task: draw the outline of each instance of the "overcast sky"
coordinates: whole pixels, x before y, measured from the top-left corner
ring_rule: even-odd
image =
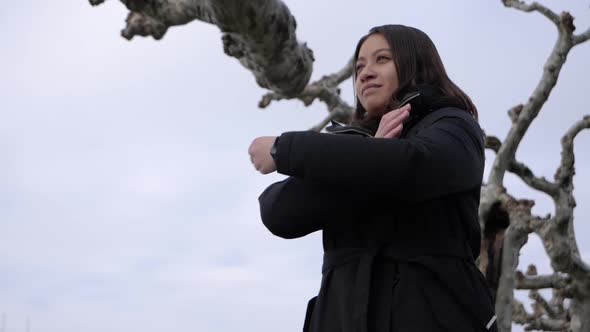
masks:
[[[137,37],[130,42],[119,36],[128,12],[120,2],[111,0],[96,8],[83,1],[20,1],[0,1],[0,262],[0,313],[5,319],[5,332],[25,331],[28,320],[32,331],[62,332],[193,331],[300,331],[307,302],[320,286],[322,253],[320,232],[290,242],[271,235],[261,224],[257,196],[270,184],[285,177],[279,174],[261,175],[252,167],[246,150],[255,137],[308,129],[326,116],[325,106],[317,103],[307,108],[297,101],[281,101],[262,111],[256,105],[265,91],[256,85],[253,75],[223,52],[218,27],[199,22],[169,29],[162,41]],[[555,26],[538,13],[527,14],[503,7],[500,1],[338,1],[285,1],[298,21],[297,36],[313,49],[315,57],[313,80],[341,69],[351,55],[358,39],[373,26],[396,22],[421,28],[435,41],[451,78],[471,96],[479,109],[481,126],[489,133],[503,138],[511,125],[505,111],[519,103],[526,102],[541,75],[542,68],[556,38]],[[572,49],[555,89],[516,154],[538,174],[552,179],[560,158],[560,138],[573,123],[590,113],[589,76],[590,42]],[[590,152],[590,135],[587,130],[576,138],[576,233],[583,259],[590,261]],[[505,183],[514,196],[536,199],[535,214],[553,213],[551,199],[528,189],[519,179],[509,175]],[[542,1],[556,11],[571,10],[579,32],[590,26],[588,1]],[[551,270],[537,235],[531,235],[521,255],[521,269],[534,262],[543,273]],[[353,102],[351,81],[342,84],[343,99]],[[488,168],[494,155],[487,153]]]

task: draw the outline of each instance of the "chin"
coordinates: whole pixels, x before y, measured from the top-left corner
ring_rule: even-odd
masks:
[[[363,104],[363,106],[367,113],[368,113],[373,116],[382,116],[385,112],[385,110],[387,106],[386,104],[372,104],[372,103],[365,106]]]

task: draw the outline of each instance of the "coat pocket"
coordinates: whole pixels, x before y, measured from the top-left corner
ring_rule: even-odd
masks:
[[[496,317],[494,313],[494,307],[485,280],[477,276],[479,272],[476,267],[469,266],[463,273],[454,274],[448,271],[439,282],[425,282],[422,286],[423,293],[429,304],[438,324],[446,331],[470,331],[497,332]],[[458,268],[454,271],[459,271],[462,269]]]
[[[422,296],[430,309],[432,315],[432,319],[436,322],[441,331],[451,332],[458,331],[481,331],[479,328],[475,328],[473,319],[463,307],[457,303],[453,297],[444,289],[433,283],[425,282],[421,288],[423,292]]]
[[[477,285],[481,293],[485,293],[486,297],[489,301],[485,304],[483,304],[478,308],[482,311],[479,317],[485,317],[481,323],[485,324],[485,332],[497,332],[498,330],[496,319],[495,310],[495,304],[493,298],[492,292],[487,281],[485,277],[478,268],[474,265],[470,265],[471,268],[474,274],[477,275],[479,282]]]
[[[308,302],[306,313],[304,321],[303,332],[308,332],[310,331],[310,327],[311,321],[312,316],[316,301],[317,301],[317,296],[311,298]]]

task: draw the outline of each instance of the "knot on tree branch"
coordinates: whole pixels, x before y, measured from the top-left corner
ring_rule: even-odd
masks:
[[[508,112],[508,114],[510,118],[513,123],[517,121],[518,117],[520,114],[524,106],[522,103],[511,108]]]
[[[574,21],[574,17],[568,12],[562,12],[560,16],[560,26],[563,30],[569,34],[573,33],[574,32],[576,28],[573,22]]]
[[[534,200],[526,199],[513,199],[508,201],[507,201],[505,206],[507,210],[511,212],[512,213],[522,213],[526,215],[530,215],[532,207],[536,204]]]
[[[501,142],[497,137],[493,136],[487,136],[486,134],[485,141],[485,148],[490,149],[497,153],[500,148],[502,143]]]
[[[240,40],[240,39],[232,37],[232,34],[227,33],[222,36],[223,50],[227,55],[238,58],[242,58],[245,54],[245,50],[246,48]]]
[[[151,36],[157,40],[161,39],[167,31],[167,26],[161,22],[151,17],[141,13],[137,12],[131,11],[128,15],[126,19],[126,28],[121,31],[121,35],[128,40],[131,40],[135,35],[146,36]]]

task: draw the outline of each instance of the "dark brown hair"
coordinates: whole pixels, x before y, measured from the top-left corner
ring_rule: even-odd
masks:
[[[353,66],[355,66],[362,45],[369,36],[376,34],[383,34],[391,49],[399,80],[399,88],[392,97],[392,107],[385,112],[391,111],[399,102],[398,97],[402,98],[404,94],[414,89],[418,85],[431,85],[439,88],[445,97],[453,98],[477,120],[478,112],[471,100],[448,76],[438,52],[433,42],[425,33],[418,29],[402,25],[385,25],[371,28],[369,33],[361,38],[355,50]],[[355,93],[356,107],[353,122],[363,126],[372,127],[371,123],[381,119],[371,119],[365,116],[366,112]],[[357,78],[356,71],[353,71],[353,85]]]

